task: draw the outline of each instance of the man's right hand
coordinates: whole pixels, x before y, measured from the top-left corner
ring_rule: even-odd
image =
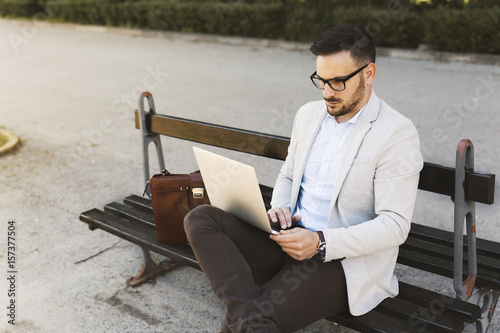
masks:
[[[291,211],[286,207],[278,207],[280,208],[274,208],[270,209],[267,213],[272,227],[279,225],[282,229],[286,229],[291,227],[301,221],[302,217],[299,215],[292,216]]]

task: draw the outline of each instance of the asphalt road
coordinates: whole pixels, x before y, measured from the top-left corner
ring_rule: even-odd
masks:
[[[314,57],[307,52],[308,45],[233,38],[162,33],[147,33],[130,30],[64,25],[49,25],[18,21],[0,20],[0,126],[17,134],[24,143],[15,152],[0,157],[0,233],[7,233],[7,221],[15,221],[17,236],[17,267],[16,326],[8,325],[5,314],[1,313],[0,330],[10,332],[213,332],[217,330],[224,311],[201,272],[184,267],[159,279],[155,283],[132,289],[125,287],[124,280],[138,271],[142,258],[139,248],[99,230],[91,232],[77,219],[80,212],[120,199],[126,195],[143,193],[140,135],[133,125],[133,114],[140,92],[146,90],[153,94],[158,112],[286,136],[290,135],[294,113],[303,103],[321,98],[320,92],[312,86],[308,77],[315,69]],[[429,60],[414,53],[411,60],[398,57],[378,57],[378,70],[374,88],[378,96],[412,120],[420,133],[423,157],[426,161],[454,166],[456,145],[464,137],[475,143],[475,170],[500,174],[500,66]],[[453,207],[451,199],[420,192],[413,221],[452,230]],[[167,167],[174,172],[185,172],[196,168],[189,144],[166,138],[163,142]],[[479,237],[500,241],[500,206],[477,204],[477,233]],[[280,164],[232,153],[226,154],[256,166],[260,181],[272,186]],[[423,276],[399,266],[398,277],[451,293],[451,281],[431,276]],[[348,332],[320,321],[302,332]],[[6,243],[0,242],[0,268],[6,274]],[[9,300],[3,291],[0,295],[0,305],[4,313]],[[8,280],[0,278],[0,290],[6,290]],[[498,315],[491,332],[500,331]]]

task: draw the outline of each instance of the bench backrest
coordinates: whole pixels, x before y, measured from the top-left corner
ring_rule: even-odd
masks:
[[[274,159],[285,160],[290,139],[286,137],[235,128],[164,115],[147,113],[145,115],[146,131],[153,134],[158,134],[209,145]],[[449,196],[454,196],[455,190],[455,168],[448,167],[432,163],[425,162],[420,175],[419,189]],[[465,196],[466,200],[487,204],[492,204],[494,200],[495,175],[465,170]],[[136,128],[140,129],[140,121],[139,112],[136,110],[135,117]]]

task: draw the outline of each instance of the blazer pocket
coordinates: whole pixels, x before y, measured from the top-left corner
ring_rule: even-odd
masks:
[[[358,158],[355,158],[353,161],[352,166],[356,165],[360,165],[367,164],[371,161],[370,160],[368,157],[362,157]]]

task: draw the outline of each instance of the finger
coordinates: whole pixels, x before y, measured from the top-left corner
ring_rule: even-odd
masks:
[[[278,221],[278,219],[274,210],[270,209],[269,211],[268,209],[267,215],[270,223],[273,224],[277,223]]]
[[[271,234],[269,235],[270,239],[271,239],[276,242],[279,243],[279,236],[274,234]]]
[[[285,233],[283,234],[289,235],[299,233],[304,231],[306,229],[301,228],[297,228],[299,227],[285,230],[284,229]]]
[[[282,229],[286,229],[288,224],[288,223],[287,219],[291,221],[291,214],[287,208],[276,208],[275,210],[278,220],[280,223]]]
[[[299,249],[303,248],[303,245],[300,239],[301,238],[291,237],[291,235],[285,235],[287,236],[282,236],[278,238],[276,238],[276,242],[283,248],[295,249]]]
[[[282,246],[283,242],[283,241],[280,235],[271,234],[270,236],[269,234],[269,238],[274,241],[280,246]]]
[[[281,237],[281,241],[286,242],[290,242],[299,240],[302,237],[299,235],[297,235],[303,231],[303,229],[301,228],[291,228],[293,229],[281,230],[280,231],[280,235],[284,237]]]
[[[269,237],[273,240],[277,242],[278,244],[282,243],[286,243],[287,241],[288,236],[284,236],[286,235],[284,230],[279,230],[280,234],[270,234]]]
[[[281,211],[283,215],[281,219],[280,220],[282,228],[285,229],[291,227],[292,223],[292,215],[289,209],[285,207],[283,207],[282,206]]]
[[[302,239],[302,236],[299,234],[305,230],[306,229],[298,228],[292,228],[294,229],[280,230],[280,235],[272,234],[271,233],[270,238],[275,241],[279,244],[284,244],[289,243],[296,242]]]
[[[286,228],[290,228],[292,225],[292,214],[288,208],[284,208],[285,219],[286,223]]]
[[[295,215],[292,218],[292,225],[296,225],[297,224],[302,220],[302,216],[299,214]]]

